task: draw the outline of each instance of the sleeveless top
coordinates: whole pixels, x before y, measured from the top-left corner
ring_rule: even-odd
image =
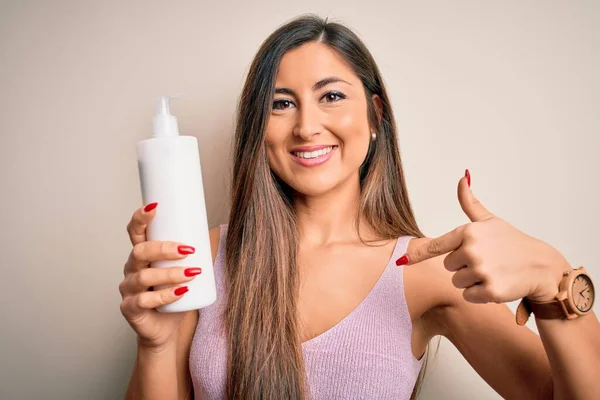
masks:
[[[403,236],[398,238],[391,258],[379,279],[364,300],[348,315],[327,331],[303,343],[302,348],[307,380],[311,398],[315,400],[360,399],[410,399],[423,359],[418,360],[412,355],[411,344],[412,324],[404,295],[403,268],[395,266],[395,260],[406,252],[411,236]],[[224,282],[225,248],[227,225],[220,225],[220,243],[214,266],[214,271],[217,288],[217,302],[200,310],[200,316],[192,342],[189,357],[190,371],[196,399],[217,400],[225,399],[227,348],[225,333],[221,331],[220,318],[225,308],[226,292]]]

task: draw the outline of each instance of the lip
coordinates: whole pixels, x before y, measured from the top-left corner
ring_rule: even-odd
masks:
[[[338,147],[334,145],[332,150],[328,153],[322,156],[310,159],[306,159],[298,157],[292,153],[289,154],[295,162],[305,167],[313,167],[321,165],[328,161],[334,154],[338,148]],[[325,148],[331,146],[321,146],[318,148]],[[293,151],[298,151],[297,149]]]
[[[295,147],[290,150],[290,152],[309,152],[319,150],[324,148],[333,147],[337,147],[337,145],[314,145],[312,146],[301,146]]]

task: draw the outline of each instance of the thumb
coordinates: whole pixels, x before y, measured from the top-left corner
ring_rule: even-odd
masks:
[[[494,217],[494,215],[486,209],[480,201],[474,196],[470,187],[471,177],[468,168],[465,172],[465,177],[460,180],[458,186],[458,198],[462,209],[472,222],[482,221],[490,219]]]

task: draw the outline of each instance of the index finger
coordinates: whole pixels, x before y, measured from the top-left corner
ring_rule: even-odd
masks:
[[[396,261],[396,265],[411,265],[417,263],[448,253],[457,249],[462,245],[464,225],[463,225],[441,236],[429,240],[417,248],[405,254]]]
[[[127,231],[129,235],[131,243],[135,246],[137,244],[143,242],[147,240],[146,234],[146,230],[147,226],[153,218],[156,212],[155,209],[159,203],[150,203],[144,207],[137,209],[134,213],[130,221],[127,226]]]

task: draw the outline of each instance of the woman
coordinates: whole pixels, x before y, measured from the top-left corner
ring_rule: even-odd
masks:
[[[424,238],[415,221],[403,176],[392,108],[377,66],[362,42],[347,27],[312,16],[303,16],[279,28],[262,45],[253,61],[239,104],[235,140],[230,223],[210,230],[218,292],[218,302],[199,311],[164,315],[153,309],[185,296],[185,284],[201,272],[201,268],[148,268],[149,261],[182,259],[195,250],[184,243],[146,241],[145,228],[161,207],[155,203],[136,210],[128,227],[133,247],[121,286],[122,312],[138,336],[138,355],[128,391],[128,398],[293,399],[409,398],[418,391],[429,341],[436,335],[445,335],[494,389],[505,398],[588,398],[599,391],[600,328],[593,311],[573,320],[535,318],[542,338],[520,325],[504,303],[525,297],[530,301],[551,301],[558,294],[563,272],[572,269],[558,251],[541,241],[526,235],[487,211],[471,194],[469,171],[458,183],[459,204],[472,221],[437,239]],[[154,285],[172,285],[170,289],[148,290]],[[580,296],[592,296],[590,285]]]

